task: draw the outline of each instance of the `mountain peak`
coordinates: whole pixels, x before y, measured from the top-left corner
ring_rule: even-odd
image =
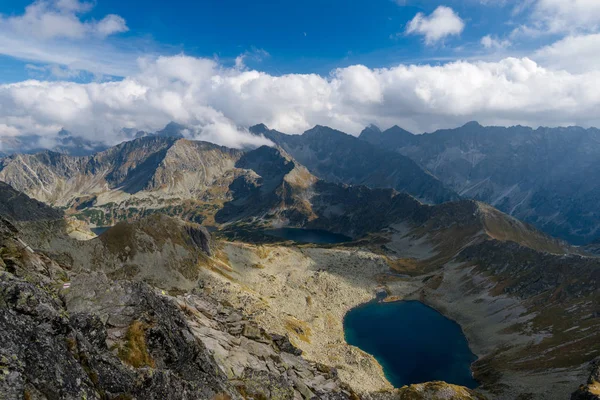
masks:
[[[349,135],[345,133],[324,125],[315,125],[314,127],[308,130],[303,133],[305,135],[310,135],[329,134],[338,134]]]
[[[169,137],[184,138],[183,131],[187,129],[187,127],[181,124],[172,121],[167,124],[161,131],[156,132],[156,136]]]
[[[378,136],[382,133],[381,129],[377,126],[373,124],[370,124],[360,132],[359,138],[363,138],[371,136]]]
[[[384,142],[389,142],[393,143],[393,147],[401,147],[412,140],[414,136],[411,132],[399,127],[398,125],[394,125],[394,126],[382,132],[377,127],[373,128],[370,126],[364,129],[359,136],[360,139],[377,146],[382,147]]]
[[[476,121],[470,121],[468,122],[461,127],[465,128],[480,128],[484,127],[478,122]]]
[[[395,125],[383,132],[385,134],[404,135],[408,135],[412,136],[414,135],[413,133],[402,128],[397,125]]]
[[[262,134],[270,130],[264,123],[260,123],[253,126],[249,127],[249,131],[254,134]]]
[[[376,125],[374,124],[370,124],[364,129],[368,129],[376,132],[382,132],[380,128]]]

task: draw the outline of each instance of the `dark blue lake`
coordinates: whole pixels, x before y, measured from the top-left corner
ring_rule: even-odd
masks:
[[[267,235],[283,239],[302,243],[331,244],[339,243],[351,241],[352,239],[346,236],[322,230],[291,228],[279,228],[277,229],[270,229],[262,231]]]
[[[91,231],[98,236],[105,232],[106,231],[112,227],[110,226],[106,226],[104,227],[98,227],[90,228]]]
[[[471,388],[477,388],[478,384],[473,378],[469,366],[476,360],[476,356],[470,351],[467,341],[459,325],[428,306],[416,301],[390,302],[389,303],[371,302],[357,307],[348,312],[344,320],[344,328],[347,343],[353,345],[374,356],[383,367],[385,375],[392,385],[399,388],[406,385],[438,380]]]

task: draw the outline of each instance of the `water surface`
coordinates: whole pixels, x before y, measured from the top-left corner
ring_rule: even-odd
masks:
[[[303,243],[326,244],[333,244],[351,241],[351,238],[344,235],[338,234],[323,230],[292,228],[280,228],[276,229],[270,229],[262,231],[267,235],[287,240]]]
[[[478,384],[473,378],[469,366],[476,360],[476,356],[470,351],[467,341],[459,325],[423,303],[415,301],[391,302],[371,302],[349,310],[344,320],[344,329],[347,342],[374,356],[382,366],[386,377],[395,387],[438,380],[471,388],[477,388]]]
[[[110,226],[104,226],[102,227],[98,227],[90,228],[91,231],[98,236],[105,232],[106,231],[112,227]]]

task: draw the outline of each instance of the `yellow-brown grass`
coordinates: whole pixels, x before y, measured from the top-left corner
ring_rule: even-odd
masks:
[[[118,354],[120,359],[127,364],[133,366],[134,368],[147,367],[155,368],[155,363],[148,351],[146,343],[145,331],[149,327],[141,321],[135,320],[129,327],[127,331],[125,344],[120,348]]]

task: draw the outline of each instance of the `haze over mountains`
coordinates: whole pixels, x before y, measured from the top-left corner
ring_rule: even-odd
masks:
[[[600,165],[600,130],[594,128],[586,129],[575,127],[560,128],[496,127],[484,127],[473,121],[457,129],[440,130],[430,134],[413,135],[397,126],[382,132],[375,127],[366,128],[360,135],[361,139],[384,149],[392,150],[411,158],[463,197],[476,199],[490,204],[522,220],[532,223],[549,234],[580,244],[591,242],[600,236],[600,213],[597,206],[600,199],[600,184],[597,176]]]

